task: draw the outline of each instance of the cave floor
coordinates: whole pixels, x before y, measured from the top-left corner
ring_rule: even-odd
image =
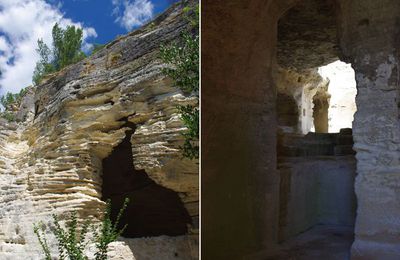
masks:
[[[350,259],[350,251],[351,245],[354,239],[354,227],[344,226],[339,226],[317,225],[294,238],[281,244],[278,250],[271,256],[265,260],[345,260]]]

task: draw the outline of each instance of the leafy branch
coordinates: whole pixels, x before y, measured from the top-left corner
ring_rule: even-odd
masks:
[[[198,33],[199,7],[197,4],[196,8],[186,6],[183,10],[186,19],[192,27],[183,32],[179,40],[169,44],[160,46],[160,54],[161,60],[169,66],[162,70],[162,72],[173,80],[175,87],[181,89],[184,93],[196,95],[198,98],[199,88],[199,37]],[[185,138],[184,144],[181,148],[183,151],[183,156],[190,159],[195,159],[199,158],[199,148],[198,144],[199,136],[199,106],[187,105],[177,107],[184,125],[187,127],[188,131],[183,134]]]
[[[89,220],[84,221],[80,228],[78,224],[77,211],[68,216],[70,220],[66,223],[65,228],[62,227],[58,216],[54,214],[52,215],[53,221],[53,228],[50,230],[56,238],[58,246],[58,259],[63,260],[85,260],[90,259],[85,254],[85,250],[89,243],[94,243],[97,250],[95,254],[95,260],[107,260],[108,245],[112,242],[116,241],[119,236],[123,233],[127,225],[125,225],[122,229],[118,229],[119,222],[129,202],[129,198],[126,198],[122,207],[119,212],[116,220],[114,223],[111,219],[111,204],[110,200],[107,201],[103,219],[100,225],[95,225]],[[52,258],[49,246],[45,234],[46,229],[44,223],[40,222],[34,225],[34,232],[36,235],[46,260],[51,260]],[[90,229],[93,233],[89,236]],[[92,237],[92,239],[88,239],[88,237]]]

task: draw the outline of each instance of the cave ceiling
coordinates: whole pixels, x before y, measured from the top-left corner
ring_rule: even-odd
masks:
[[[277,61],[280,66],[287,69],[293,69],[297,71],[302,71],[315,68],[326,65],[339,59],[339,51],[337,37],[337,28],[335,10],[335,5],[334,1],[328,0],[305,0],[288,10],[280,19],[278,25],[278,38]]]

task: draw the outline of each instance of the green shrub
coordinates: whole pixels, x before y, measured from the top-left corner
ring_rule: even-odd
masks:
[[[165,75],[170,77],[174,81],[174,85],[182,90],[185,94],[193,94],[198,96],[199,90],[199,37],[198,33],[199,9],[198,5],[194,8],[188,6],[183,9],[185,17],[189,22],[190,26],[185,32],[183,32],[179,40],[168,45],[162,45],[160,48],[160,56],[162,61],[169,66],[163,69],[162,71]],[[199,110],[198,106],[186,105],[188,106],[178,106],[178,109],[181,114],[181,118],[188,131],[183,134],[185,138],[184,144],[182,148],[184,157],[191,159],[199,158],[199,148],[198,144],[199,136]]]
[[[38,222],[40,223],[34,224],[34,232],[38,238],[39,242],[39,243],[41,246],[46,260],[52,260],[51,255],[47,240],[44,233],[44,225],[42,222]]]
[[[125,210],[130,200],[126,198],[123,205],[118,214],[115,223],[112,222],[111,217],[111,202],[108,200],[103,220],[99,228],[100,233],[94,232],[94,236],[96,244],[97,251],[95,255],[95,260],[106,260],[107,258],[108,245],[112,242],[116,240],[124,231],[128,225],[125,225],[122,229],[118,229],[118,226],[123,213]]]
[[[19,93],[15,93],[15,94],[8,92],[4,95],[0,97],[0,103],[4,108],[4,110],[7,110],[11,105],[15,104],[18,106],[22,100],[22,98],[26,93],[27,90],[24,88],[22,89],[21,89]]]
[[[183,134],[185,136],[185,140],[183,148],[183,156],[187,158],[192,159],[199,158],[199,148],[198,144],[199,136],[199,111],[198,107],[196,107],[189,105],[184,106],[177,106],[181,114],[181,118],[188,130],[187,132]]]
[[[5,119],[9,122],[13,122],[17,120],[16,119],[14,113],[7,111],[5,111],[1,113],[1,117]]]
[[[199,22],[200,8],[198,4],[193,8],[189,6],[187,1],[183,1],[182,5],[187,5],[183,8],[183,12],[185,16],[185,19],[188,20],[192,27],[196,27],[195,28],[199,26]]]
[[[12,121],[16,121],[15,114],[16,113],[15,109],[19,107],[21,103],[22,99],[26,93],[27,89],[21,89],[19,93],[15,93],[15,94],[8,92],[2,96],[0,98],[0,103],[3,107],[3,111],[1,112],[0,113],[0,117],[4,118],[10,122]]]
[[[173,79],[175,86],[179,88],[186,93],[195,92],[199,90],[199,39],[198,35],[193,36],[188,32],[184,32],[181,37],[180,42],[176,42],[171,44],[167,46],[161,46],[160,50],[162,61],[171,66],[163,69],[163,73]]]
[[[91,49],[91,54],[94,54],[102,49],[107,45],[105,44],[100,44],[94,43]]]
[[[115,240],[122,234],[126,227],[126,225],[122,229],[118,229],[119,221],[129,202],[129,199],[125,199],[124,203],[114,224],[111,218],[111,203],[108,199],[102,222],[98,225],[93,224],[90,220],[85,220],[80,228],[78,224],[77,212],[71,214],[65,228],[61,227],[58,216],[52,214],[54,227],[50,230],[54,235],[58,244],[58,259],[62,260],[66,259],[73,260],[87,260],[88,258],[84,252],[88,244],[94,243],[97,250],[95,254],[95,260],[107,260],[108,245]],[[51,260],[52,258],[50,250],[45,234],[45,225],[41,222],[34,225],[34,233],[36,234],[46,260]],[[88,236],[90,231],[92,236]],[[93,237],[90,239],[87,237]]]

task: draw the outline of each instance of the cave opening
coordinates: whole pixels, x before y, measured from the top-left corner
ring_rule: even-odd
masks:
[[[128,122],[125,126],[130,127],[121,143],[116,146],[108,157],[104,158],[102,162],[103,173],[102,196],[102,201],[111,200],[112,207],[111,217],[115,220],[119,211],[123,204],[125,198],[129,198],[130,202],[120,221],[120,227],[127,226],[122,236],[128,238],[148,237],[164,235],[173,236],[177,236],[187,234],[191,219],[177,192],[162,186],[158,184],[149,177],[145,170],[137,170],[134,166],[132,150],[131,137],[135,130],[135,125]]]
[[[327,106],[328,128],[326,133],[339,133],[341,129],[352,128],[352,124],[354,117],[354,115],[357,109],[355,100],[357,92],[355,77],[355,72],[350,64],[338,60],[318,68],[318,73],[322,78],[328,82],[326,94],[327,92],[328,108]],[[316,125],[315,127],[315,132],[318,132]]]
[[[352,126],[353,116],[356,111],[355,98],[357,92],[354,71],[349,64],[339,61],[340,51],[338,47],[335,6],[334,1],[305,0],[300,2],[286,12],[278,21],[277,64],[273,74],[277,90],[277,102],[276,107],[278,120],[277,147],[277,164],[280,180],[278,240],[284,245],[289,241],[298,239],[299,244],[293,247],[302,247],[304,251],[311,250],[324,251],[333,250],[329,247],[335,234],[340,234],[341,239],[336,239],[341,248],[339,249],[345,255],[350,255],[350,248],[354,238],[354,225],[356,213],[356,198],[354,190],[354,184],[356,173],[356,161],[353,146]],[[324,238],[325,242],[318,247],[303,248],[304,237],[314,237]],[[275,259],[287,259],[280,255]]]
[[[314,129],[316,133],[328,133],[329,129],[329,106],[330,96],[325,93],[327,92],[321,91],[317,91],[313,98],[313,119]]]

